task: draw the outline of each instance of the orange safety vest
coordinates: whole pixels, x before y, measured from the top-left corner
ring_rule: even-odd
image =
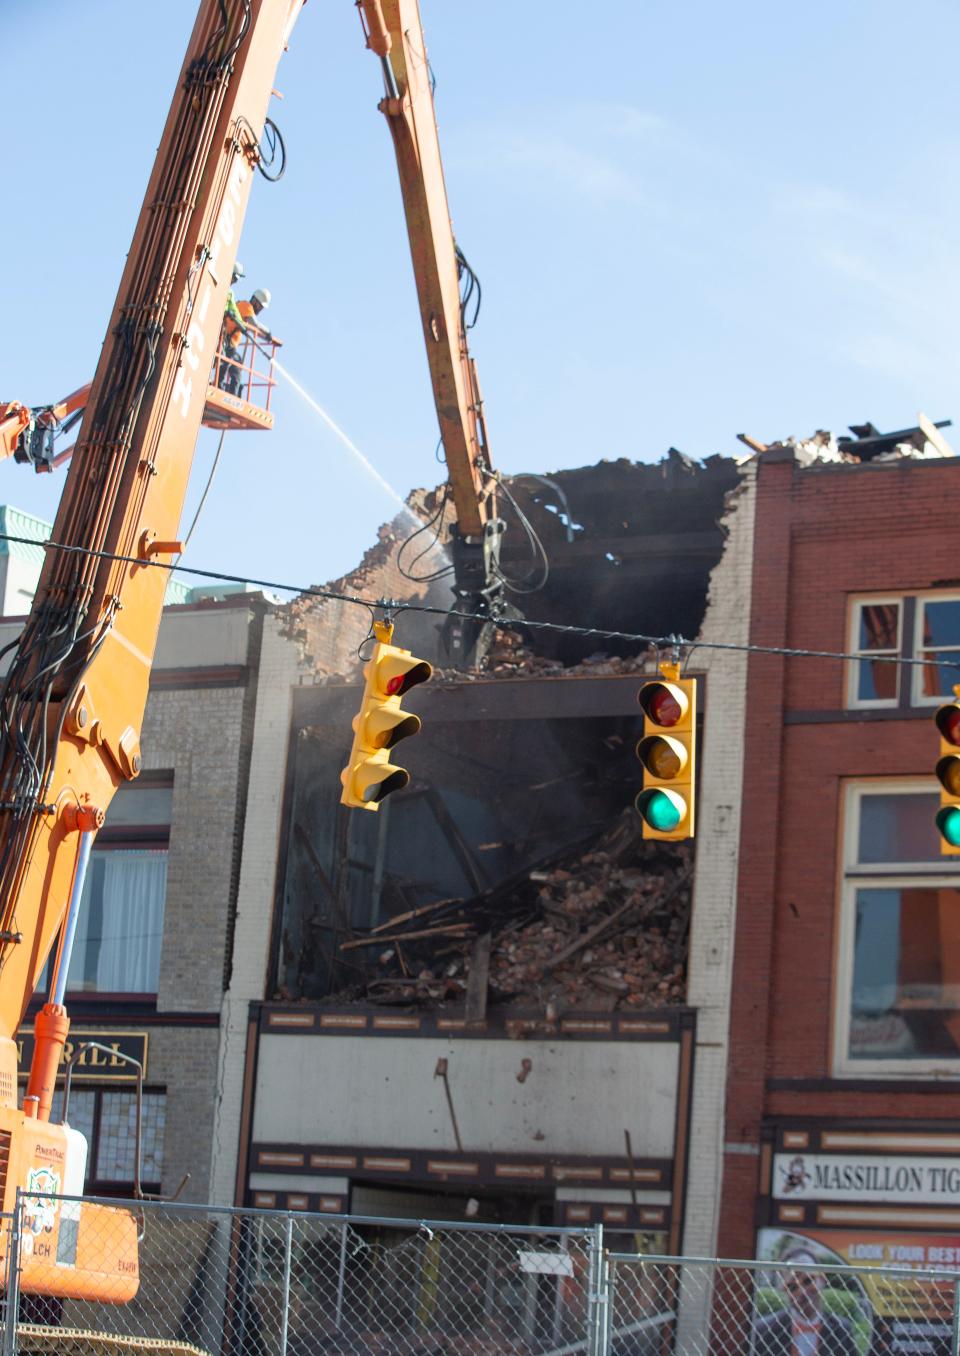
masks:
[[[228,344],[235,348],[239,348],[244,337],[243,332],[229,311],[225,314],[224,323],[225,336]],[[244,326],[248,326],[254,319],[255,314],[252,302],[245,300],[236,304],[236,308],[242,320]]]

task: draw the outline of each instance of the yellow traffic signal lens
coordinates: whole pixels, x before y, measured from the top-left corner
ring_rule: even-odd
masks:
[[[942,786],[952,796],[960,797],[960,755],[947,755],[939,760],[936,766],[936,774]]]
[[[659,780],[670,780],[677,777],[687,764],[687,751],[679,740],[661,736],[648,736],[637,744],[637,755],[647,771]]]
[[[417,734],[421,727],[421,721],[418,716],[400,711],[392,711],[381,708],[374,708],[364,717],[363,734],[365,742],[374,749],[385,749],[393,747],[403,739]]]
[[[943,739],[956,746],[960,747],[960,706],[956,703],[950,703],[939,708],[935,718],[937,726]]]
[[[388,764],[382,764],[383,769],[388,773],[382,780],[369,783],[361,788],[361,799],[366,803],[379,803],[394,791],[404,788],[410,781],[409,773],[404,769],[395,768]]]
[[[684,799],[677,793],[662,789],[649,789],[641,792],[636,798],[635,805],[644,821],[653,829],[659,832],[671,832],[678,828],[688,811]]]
[[[960,847],[960,807],[952,806],[942,807],[936,817],[936,824],[939,832],[947,844],[952,847]]]
[[[656,725],[667,728],[675,726],[682,720],[687,711],[688,703],[685,693],[675,684],[663,682],[652,682],[644,685],[638,695],[638,700],[648,719]]]

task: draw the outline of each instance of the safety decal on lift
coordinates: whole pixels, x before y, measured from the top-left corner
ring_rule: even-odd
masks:
[[[52,1232],[56,1223],[57,1201],[51,1198],[56,1197],[60,1190],[61,1175],[46,1166],[30,1168],[27,1178],[23,1216],[24,1234],[23,1243],[25,1252],[32,1253],[34,1240],[44,1233]]]

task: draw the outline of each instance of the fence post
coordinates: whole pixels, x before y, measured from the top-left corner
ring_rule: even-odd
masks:
[[[609,1266],[604,1247],[603,1224],[598,1222],[590,1232],[590,1239],[588,1259],[588,1298],[586,1348],[587,1356],[608,1356],[610,1327],[608,1316],[609,1304]]]
[[[3,1337],[3,1356],[16,1356],[19,1301],[20,1260],[22,1229],[22,1201],[20,1188],[17,1188],[13,1214],[8,1220],[9,1238],[7,1253],[7,1266],[5,1308],[5,1319]]]
[[[291,1277],[293,1218],[288,1215],[286,1222],[286,1232],[283,1279],[283,1294],[281,1318],[281,1329],[280,1356],[286,1356],[288,1339],[290,1287]]]
[[[338,1333],[342,1327],[343,1314],[348,1233],[348,1225],[345,1220],[341,1226],[341,1234],[338,1269],[337,1290],[335,1314],[335,1329]]]
[[[615,1316],[615,1301],[617,1278],[615,1265],[611,1263],[608,1250],[604,1249],[604,1292],[605,1296],[604,1313],[604,1335],[603,1356],[608,1356],[611,1350]]]
[[[952,1331],[951,1344],[951,1356],[960,1356],[960,1277],[954,1282],[953,1295]]]

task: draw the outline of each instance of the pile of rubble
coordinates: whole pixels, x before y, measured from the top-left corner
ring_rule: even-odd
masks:
[[[605,1011],[621,1007],[645,1008],[683,1004],[691,895],[692,850],[688,844],[644,843],[637,816],[630,810],[598,842],[568,851],[475,899],[442,901],[391,919],[366,937],[344,943],[342,949],[368,953],[366,982],[334,997],[406,1005],[464,1001],[476,1016],[488,1000],[557,1013],[573,1008]]]
[[[541,882],[538,895],[542,916],[526,926],[501,934],[491,954],[489,982],[492,993],[505,997],[535,996],[539,1002],[594,1008],[613,1006],[659,1006],[684,1002],[687,929],[689,913],[689,874],[684,863],[670,873],[651,875],[640,866],[622,867],[603,852],[584,855],[575,870],[557,869],[532,875]]]

